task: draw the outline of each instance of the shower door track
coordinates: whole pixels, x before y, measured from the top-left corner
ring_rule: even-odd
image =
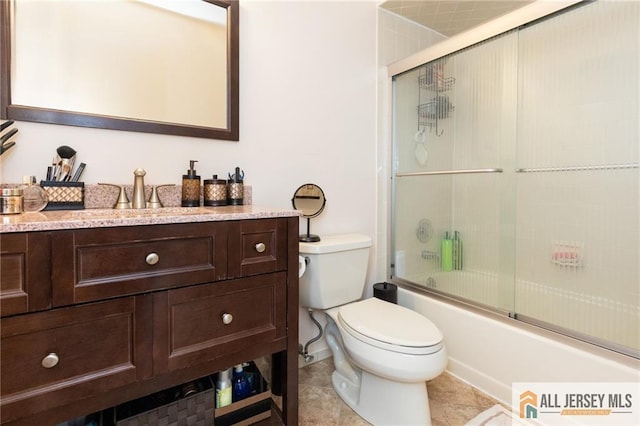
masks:
[[[572,166],[560,167],[526,168],[517,168],[515,171],[518,173],[551,172],[581,171],[607,170],[628,169],[635,169],[639,167],[638,163],[628,163],[626,164],[600,165]]]
[[[429,171],[415,172],[410,172],[396,173],[395,177],[425,176],[432,175],[442,175],[465,174],[492,173],[502,173],[504,169],[498,168],[490,168],[486,169],[477,169],[455,170]]]
[[[544,321],[525,315],[513,312],[509,312],[509,317],[515,320],[557,333],[572,339],[585,342],[602,348],[608,350],[616,352],[636,359],[640,359],[640,351],[603,339],[599,338],[574,330],[569,329],[561,326]]]

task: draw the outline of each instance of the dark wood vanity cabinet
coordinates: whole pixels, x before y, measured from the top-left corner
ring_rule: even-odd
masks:
[[[274,408],[273,413],[286,424],[297,424],[298,217],[275,218],[87,229],[56,230],[45,232],[2,234],[2,265],[0,371],[0,418],[2,424],[52,424],[86,414],[214,373],[238,363],[266,355],[273,355],[276,385],[283,390],[283,409]]]
[[[46,309],[51,306],[51,267],[50,256],[51,250],[49,233],[28,233],[0,234],[0,314],[3,316],[24,313]]]
[[[189,285],[221,280],[226,278],[227,237],[227,222],[206,222],[197,223],[72,230],[56,232],[52,241],[53,295],[53,306],[61,306]]]
[[[195,286],[154,294],[154,373],[178,370],[194,363],[214,359],[225,351],[241,353],[286,338],[286,274],[282,272],[204,285]]]
[[[150,296],[146,295],[116,299],[91,304],[3,318],[0,333],[2,341],[0,370],[2,399],[2,420],[17,419],[35,410],[46,410],[91,396],[98,396],[102,393],[152,377],[152,364],[148,354],[151,349],[151,337],[152,329]]]

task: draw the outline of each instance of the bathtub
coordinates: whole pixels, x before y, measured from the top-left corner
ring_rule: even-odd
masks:
[[[443,332],[449,355],[448,372],[506,404],[511,406],[511,387],[513,382],[640,382],[640,360],[515,320],[504,315],[493,314],[447,301],[402,287],[398,291],[398,303],[425,315]],[[446,272],[447,277],[433,276],[436,288],[443,290],[449,285],[454,286],[460,284],[461,277]],[[494,289],[487,288],[486,297],[492,294]]]
[[[640,306],[602,297],[585,294],[524,280],[516,280],[515,289],[510,278],[500,286],[498,274],[483,272],[452,271],[450,272],[437,272],[426,277],[412,277],[412,281],[428,288],[484,305],[516,313],[520,317],[541,321],[598,340],[613,342],[617,346],[629,348],[640,352]]]

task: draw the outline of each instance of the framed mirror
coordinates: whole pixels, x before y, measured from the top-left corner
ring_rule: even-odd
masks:
[[[299,236],[299,241],[304,242],[316,242],[320,241],[320,236],[310,233],[310,219],[316,217],[324,210],[326,203],[326,199],[323,190],[316,184],[303,184],[296,190],[292,199],[292,204],[294,209],[303,211],[302,212],[303,217],[307,219],[307,233]]]
[[[9,0],[0,2],[0,118],[26,121],[238,141],[239,137],[239,7],[237,1],[219,0],[116,0],[101,2],[88,0],[35,2],[31,0]]]

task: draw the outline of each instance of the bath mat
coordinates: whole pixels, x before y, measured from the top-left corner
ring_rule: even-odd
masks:
[[[531,425],[531,423],[526,423],[500,405],[497,404],[477,415],[464,426],[522,426]]]

